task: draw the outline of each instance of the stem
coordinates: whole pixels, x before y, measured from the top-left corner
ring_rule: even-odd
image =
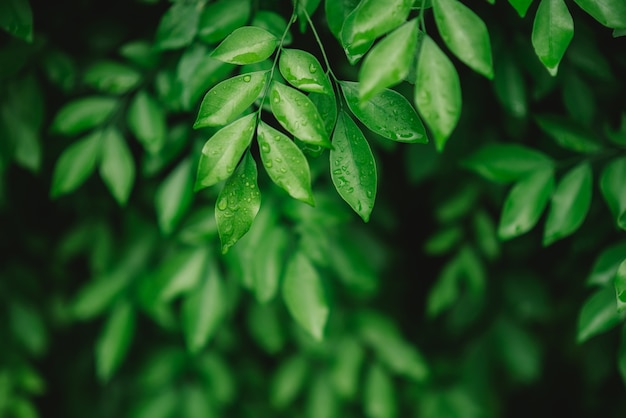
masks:
[[[420,25],[422,32],[426,33],[425,21],[424,16],[424,8],[426,1],[427,0],[421,0],[421,5],[419,15],[419,19]]]

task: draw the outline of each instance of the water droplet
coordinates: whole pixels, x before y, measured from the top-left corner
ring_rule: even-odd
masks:
[[[230,165],[227,165],[226,170],[229,173],[233,173],[234,169],[234,167]]]
[[[276,142],[280,141],[281,137],[278,135],[277,134],[274,138]]]
[[[285,173],[288,171],[283,167],[281,169],[280,167],[280,172],[284,174]]]
[[[217,205],[218,209],[222,211],[226,210],[227,206],[228,206],[226,197],[219,200]]]
[[[245,82],[249,82],[251,81],[251,77],[250,75],[246,75],[243,77],[243,81]]]
[[[337,169],[333,170],[333,173],[337,175],[338,175],[342,174],[342,170],[340,169]]]
[[[282,162],[282,159],[280,158],[275,158],[275,162],[280,163]]]
[[[348,193],[352,193],[354,192],[354,188],[353,187],[349,187],[348,189],[347,187],[347,191]]]
[[[262,142],[261,144],[261,148],[262,152],[266,153],[270,152],[270,145],[266,142]]]
[[[372,192],[368,190],[366,193],[366,194],[368,197],[372,197],[373,193]]]
[[[314,64],[310,64],[309,67],[309,72],[311,73],[315,73],[317,70],[316,66]]]
[[[275,103],[279,103],[280,101],[280,97],[276,96],[273,97],[273,102]]]
[[[274,165],[273,164],[271,160],[269,160],[265,162],[265,166],[268,168],[270,168]]]

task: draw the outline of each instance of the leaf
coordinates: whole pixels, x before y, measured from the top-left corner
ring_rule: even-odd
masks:
[[[613,37],[615,38],[622,37],[626,36],[626,28],[622,29],[614,29],[613,33]]]
[[[341,32],[344,22],[349,14],[354,10],[359,2],[359,0],[325,0],[325,14],[328,26],[332,34],[339,40]]]
[[[516,60],[514,59],[512,54],[502,53],[497,57],[495,66],[494,87],[495,92],[499,100],[507,111],[516,118],[525,118],[528,112],[528,103],[526,83],[522,69]]]
[[[99,157],[102,131],[95,131],[76,141],[66,148],[60,156],[57,161],[53,172],[51,190],[50,194],[53,198],[73,191],[86,181],[95,169],[97,161]]]
[[[207,275],[195,291],[189,292],[183,301],[181,313],[182,328],[188,349],[193,353],[197,353],[207,345],[211,338],[215,335],[226,313],[225,290],[216,266],[212,264],[207,271]]]
[[[600,181],[600,188],[603,196],[618,226],[623,229],[626,229],[626,190],[624,187],[624,182],[626,178],[626,157],[614,158],[609,164],[605,166],[601,174]]]
[[[564,73],[562,95],[562,99],[566,109],[571,118],[578,125],[587,127],[591,127],[595,119],[598,108],[591,85],[575,73],[571,72]],[[593,145],[599,146],[595,140]],[[590,137],[588,131],[585,136]]]
[[[336,189],[339,194],[365,222],[368,222],[374,206],[377,188],[377,172],[374,157],[367,141],[358,127],[347,113],[341,111],[333,136],[332,142],[334,147],[330,152],[330,163],[331,177]]]
[[[100,163],[100,175],[114,197],[121,206],[125,206],[128,200],[135,178],[135,164],[131,153],[124,139],[118,130],[113,128],[110,128],[103,131],[101,141],[102,152]]]
[[[310,93],[308,96],[316,107],[324,123],[324,125],[329,136],[331,135],[336,123],[337,117],[337,104],[335,95],[333,91],[333,95],[316,93]]]
[[[532,33],[532,43],[536,54],[552,76],[556,75],[559,64],[565,53],[574,35],[574,22],[564,1],[562,0],[541,0],[535,16]]]
[[[617,270],[614,282],[615,289],[617,301],[617,310],[620,314],[626,310],[626,258],[620,264]]]
[[[532,4],[533,0],[508,0],[509,2],[517,12],[521,18],[525,17],[527,11],[531,4]]]
[[[278,409],[283,409],[291,404],[295,400],[303,385],[307,376],[308,370],[308,364],[306,358],[301,355],[291,357],[281,363],[271,379],[270,386],[270,401],[271,405]]]
[[[322,340],[323,336],[323,332],[329,313],[329,308],[325,297],[321,279],[317,271],[306,256],[300,252],[293,254],[286,267],[285,275],[282,287],[282,293],[284,301],[291,316],[316,340]]]
[[[365,413],[368,418],[392,418],[396,416],[396,402],[394,394],[396,391],[390,377],[383,367],[378,363],[374,363],[369,369],[365,377],[364,386],[364,405]]]
[[[279,69],[281,74],[290,84],[299,89],[304,91],[316,93],[323,93],[333,95],[333,90],[327,75],[325,74],[321,65],[317,59],[311,53],[297,49],[283,49],[280,55],[279,62]]]
[[[118,101],[114,98],[102,96],[91,96],[71,101],[63,106],[56,115],[51,125],[51,132],[69,136],[82,133],[101,124],[111,116],[117,105]]]
[[[278,290],[283,274],[287,249],[289,242],[289,236],[285,229],[276,227],[266,232],[266,242],[258,247],[255,252],[254,267],[253,273],[254,277],[254,292],[257,300],[261,303],[266,303],[272,300],[275,296]]]
[[[252,26],[244,26],[235,30],[225,39],[216,48],[211,54],[212,57],[221,61],[239,65],[250,64],[263,61],[272,55],[278,44],[278,38],[264,29]]]
[[[291,33],[287,31],[287,21],[280,14],[266,10],[257,10],[254,15],[252,22],[252,26],[259,27],[266,30],[274,35],[278,40],[284,35],[282,42],[282,46],[286,46],[292,43],[292,37]]]
[[[443,312],[451,308],[454,304],[458,303],[460,296],[460,292],[459,277],[461,273],[459,259],[458,257],[454,257],[445,265],[438,276],[436,281],[428,294],[426,312],[429,318],[435,318]]]
[[[165,12],[160,21],[156,31],[155,40],[155,46],[161,50],[174,49],[178,49],[190,44],[197,33],[199,17],[200,15],[197,10],[197,6],[195,2],[176,2]]]
[[[510,191],[506,198],[503,209],[498,230],[499,237],[504,240],[510,239],[518,236],[530,230],[538,221],[551,195],[554,188],[554,176],[552,168],[548,168],[539,170],[516,183]]]
[[[195,129],[208,126],[220,126],[229,124],[249,107],[253,104],[263,90],[268,80],[269,71],[259,71],[240,75],[221,82],[206,93],[200,107],[197,118],[193,126]]]
[[[581,309],[578,320],[577,335],[577,341],[579,344],[584,342],[592,337],[605,332],[617,325],[624,317],[617,311],[615,299],[615,290],[613,286],[606,286],[588,297]]]
[[[101,382],[108,382],[121,364],[126,356],[135,330],[135,314],[132,306],[129,302],[125,301],[117,304],[113,309],[104,325],[96,343],[95,349],[97,376]]]
[[[28,0],[9,0],[0,2],[0,27],[9,33],[29,43],[33,43],[33,20],[32,11]]]
[[[417,19],[413,19],[396,29],[375,45],[365,58],[359,72],[360,89],[359,90],[360,98],[362,102],[369,100],[386,89],[399,83],[407,77],[412,64],[417,46],[418,26]]]
[[[233,174],[226,182],[217,199],[215,215],[219,234],[222,245],[222,253],[225,254],[250,228],[259,210],[261,203],[261,197],[257,182],[257,170],[256,163],[248,151]]]
[[[251,11],[251,5],[249,0],[219,0],[219,1],[206,5],[202,11],[199,19],[198,30],[198,38],[204,42],[211,44],[221,41],[234,30],[246,24],[249,18]]]
[[[620,264],[624,258],[624,254],[626,254],[626,241],[621,241],[606,248],[598,255],[594,262],[590,273],[586,281],[586,284],[604,286],[613,282]]]
[[[354,115],[369,129],[385,138],[399,142],[414,143],[427,143],[427,138],[424,127],[415,110],[404,96],[393,90],[387,89],[364,103],[360,103],[359,92],[359,83],[345,81],[341,81],[340,84],[348,106]]]
[[[356,63],[361,56],[366,53],[376,39],[380,36],[394,29],[404,23],[410,12],[413,0],[361,0],[358,5],[346,18],[341,29],[340,40],[352,64]]]
[[[193,200],[193,165],[191,159],[187,158],[178,164],[164,180],[160,184],[155,193],[155,207],[157,214],[157,219],[159,227],[165,234],[169,234],[174,230],[188,210]]]
[[[426,35],[423,38],[417,65],[415,89],[415,103],[425,122],[433,134],[437,150],[442,151],[447,140],[456,126],[460,117],[462,104],[460,81],[454,65],[431,38]]]
[[[294,4],[296,9],[295,11],[300,22],[300,32],[305,33],[308,23],[307,16],[312,16],[315,12],[320,4],[321,0],[300,0]]]
[[[146,69],[154,69],[158,64],[160,56],[159,52],[154,49],[151,43],[144,40],[135,40],[124,44],[119,49],[119,54],[128,60],[128,61],[137,66]]]
[[[556,188],[552,197],[550,209],[547,217],[543,241],[543,245],[546,246],[575,232],[583,222],[590,207],[592,194],[592,171],[589,162],[585,162],[572,169],[563,176]]]
[[[156,153],[163,147],[166,137],[166,117],[162,108],[154,98],[147,92],[142,90],[134,96],[129,106],[127,114],[127,121],[129,129],[149,153]]]
[[[622,29],[626,28],[626,3],[621,0],[574,0],[582,9],[603,25],[615,29]]]
[[[129,66],[114,61],[105,60],[95,62],[87,68],[83,76],[84,82],[88,85],[103,93],[118,94],[127,93],[138,85],[141,80],[141,74],[136,70]]]
[[[437,28],[444,42],[457,57],[471,68],[489,79],[493,79],[493,71],[492,56],[489,36],[487,28],[483,21],[470,9],[457,0],[433,0],[433,11]]]
[[[210,256],[205,247],[195,247],[195,248],[178,251],[161,263],[155,271],[154,275],[150,278],[150,282],[154,285],[155,291],[153,295],[154,303],[157,304],[167,303],[179,296],[187,293],[197,288],[203,277],[206,270],[207,260]]]
[[[27,303],[15,302],[11,302],[8,306],[7,315],[5,319],[10,325],[10,331],[13,340],[19,344],[18,347],[25,350],[29,354],[38,357],[45,353],[48,345],[48,338],[45,324],[39,310]]]
[[[355,397],[360,381],[360,369],[365,357],[365,351],[358,340],[350,336],[343,336],[339,341],[335,349],[335,360],[331,373],[331,380],[338,395],[347,400],[351,400]]]
[[[294,142],[284,134],[261,121],[257,128],[257,139],[259,144],[260,154],[262,160],[265,167],[266,171],[274,183],[283,189],[293,198],[304,202],[313,206],[315,203],[311,188],[311,176],[308,161],[302,152]]]
[[[552,167],[554,163],[548,156],[536,150],[521,145],[513,144],[488,144],[475,151],[462,161],[462,165],[489,180],[497,182],[506,183],[519,180],[536,171]]]
[[[272,112],[280,124],[288,131],[302,141],[309,144],[322,146],[327,148],[331,147],[327,132],[324,127],[324,123],[316,108],[309,98],[302,93],[295,89],[278,82],[273,81],[270,88],[270,102]]]

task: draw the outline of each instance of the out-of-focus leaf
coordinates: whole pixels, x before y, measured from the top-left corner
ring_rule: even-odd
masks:
[[[600,188],[603,196],[618,226],[623,229],[626,229],[626,189],[624,186],[624,181],[626,178],[626,157],[621,157],[613,160],[605,166],[601,174],[600,181]]]
[[[104,60],[93,63],[88,67],[83,75],[83,79],[86,84],[103,93],[116,94],[120,94],[127,93],[138,85],[141,80],[141,74],[136,70],[129,66],[114,61]]]
[[[626,251],[626,241],[621,241],[602,250],[595,260],[592,267],[589,275],[587,278],[587,284],[591,285],[606,286],[613,282],[620,264],[624,258]]]
[[[162,17],[157,28],[155,38],[155,44],[158,48],[163,50],[172,49],[178,49],[190,44],[195,36],[197,32],[200,13],[198,13],[196,2],[175,2],[165,13]]]
[[[166,137],[166,119],[165,114],[162,108],[155,98],[146,91],[140,91],[133,98],[129,106],[127,114],[127,120],[129,128],[134,135],[149,153],[156,153],[163,147]]]
[[[117,99],[111,97],[97,96],[92,96],[74,100],[64,105],[55,116],[50,128],[52,132],[68,136],[74,135],[84,132],[101,124],[111,116],[118,103]]]
[[[250,16],[251,8],[250,0],[222,0],[206,5],[200,16],[198,27],[198,38],[204,42],[211,44],[216,43],[221,41],[234,30],[244,25]]]
[[[279,70],[285,80],[295,87],[303,91],[318,93],[333,94],[333,90],[327,75],[325,74],[321,65],[317,59],[311,54],[305,51],[297,49],[283,49],[280,55],[279,62]]]
[[[396,400],[394,395],[396,391],[392,380],[384,368],[378,363],[374,363],[369,369],[365,377],[364,386],[364,405],[365,413],[368,418],[392,418],[397,415]]]
[[[620,264],[617,270],[614,282],[615,289],[617,301],[617,309],[620,313],[626,311],[626,257]]]
[[[0,27],[11,34],[30,43],[33,43],[33,14],[28,0],[8,0],[0,3]]]
[[[270,57],[277,47],[279,40],[271,33],[262,28],[251,26],[245,26],[236,29],[225,39],[221,42],[211,54],[212,57],[221,61],[239,65],[250,64],[262,61]]]
[[[618,324],[625,316],[617,311],[614,286],[606,286],[589,296],[582,307],[579,315],[577,331],[577,342],[582,343],[594,336],[600,334],[609,330]]]
[[[132,189],[135,178],[135,164],[131,153],[124,139],[119,131],[113,128],[110,128],[103,131],[101,140],[102,144],[100,164],[100,175],[114,197],[121,206],[124,206],[127,202]]]
[[[273,299],[277,292],[283,274],[289,237],[285,229],[281,228],[275,228],[267,232],[267,240],[265,244],[259,247],[256,251],[254,275],[254,290],[257,300],[262,303],[266,303]]]
[[[157,214],[157,218],[160,229],[166,234],[170,233],[174,230],[188,210],[194,197],[193,190],[193,164],[191,159],[187,158],[177,165],[168,176],[164,179],[155,192],[155,207]]]
[[[264,10],[257,10],[254,15],[252,22],[252,26],[261,28],[271,33],[279,40],[285,34],[282,45],[286,46],[292,43],[292,36],[290,32],[284,33],[287,29],[287,21],[279,14],[272,11]]]
[[[348,400],[352,400],[356,395],[360,380],[360,373],[363,362],[365,358],[365,351],[358,341],[349,336],[344,336],[337,344],[335,351],[336,355],[331,374],[331,380],[333,387],[341,397]]]
[[[497,236],[496,227],[491,217],[484,211],[480,210],[475,213],[473,221],[473,227],[477,245],[487,259],[496,259],[500,254],[500,243]]]
[[[281,320],[273,304],[269,304],[251,303],[247,317],[248,328],[252,337],[261,348],[268,353],[275,355],[282,349],[285,344],[286,340],[284,329],[282,325]]]
[[[549,169],[553,165],[553,161],[546,155],[534,149],[515,144],[490,144],[482,147],[475,151],[462,161],[463,166],[479,174],[489,180],[499,182],[506,183],[519,180],[539,170]]]
[[[324,4],[325,8],[325,13],[328,26],[332,34],[339,40],[342,27],[347,17],[356,7],[360,0],[325,0]]]
[[[122,45],[119,50],[120,55],[124,57],[137,66],[147,69],[151,69],[155,68],[159,60],[159,52],[154,48],[152,44],[144,40],[134,40]]]
[[[559,64],[565,53],[574,35],[574,23],[564,0],[541,0],[535,16],[532,34],[532,43],[536,54],[552,76],[556,75]]]
[[[131,342],[135,329],[135,314],[131,304],[125,301],[118,304],[114,307],[103,328],[96,343],[96,366],[98,378],[103,382],[108,382],[125,358]]]
[[[493,330],[496,345],[509,374],[517,381],[528,384],[536,380],[540,377],[542,364],[541,347],[538,340],[530,333],[509,319],[500,318],[496,323]]]
[[[154,275],[149,279],[155,286],[154,298],[156,303],[166,303],[181,295],[189,292],[193,289],[197,288],[203,277],[210,256],[203,246],[179,251],[175,253],[158,266]]]
[[[278,409],[283,409],[291,404],[299,394],[307,376],[308,372],[308,366],[306,358],[302,356],[293,356],[283,361],[278,368],[272,377],[270,384],[270,401],[273,406]]]
[[[541,129],[554,139],[557,144],[564,148],[581,153],[592,153],[600,151],[602,149],[601,145],[594,140],[592,135],[586,132],[582,129],[573,124],[570,120],[548,115],[535,116],[535,119]]]
[[[528,109],[528,103],[526,83],[524,76],[518,62],[513,59],[513,54],[503,52],[496,57],[495,66],[495,74],[493,84],[496,95],[506,110],[512,115],[517,118],[523,118],[527,115]]]
[[[592,125],[594,119],[598,108],[591,85],[582,78],[573,72],[566,72],[564,76],[562,95],[564,104],[571,118],[579,124],[588,128]],[[594,145],[597,145],[594,141]]]
[[[198,359],[195,365],[207,384],[211,389],[212,394],[217,402],[224,404],[231,403],[237,393],[236,382],[229,364],[219,354],[214,353],[207,353]],[[208,415],[202,415],[203,418]]]
[[[319,373],[317,375],[309,386],[309,390],[306,405],[307,416],[311,418],[323,418],[334,417],[337,415],[338,405],[337,398],[328,378],[325,374]]]
[[[508,0],[509,2],[522,18],[524,17],[530,5],[532,4],[533,0]]]
[[[187,384],[180,391],[180,404],[178,412],[182,418],[202,418],[215,416],[216,412],[213,403],[212,398],[208,396],[205,388],[199,385],[195,385]]]
[[[63,151],[56,162],[53,174],[50,194],[53,198],[73,191],[86,181],[95,169],[100,153],[102,131],[95,131],[76,141]]]
[[[38,311],[33,306],[15,301],[9,305],[8,314],[8,318],[12,332],[13,338],[15,338],[27,352],[35,356],[43,354],[46,349],[48,340],[45,325],[43,319]]]
[[[620,0],[574,0],[580,7],[600,23],[610,28],[619,29],[626,28],[626,3]]]

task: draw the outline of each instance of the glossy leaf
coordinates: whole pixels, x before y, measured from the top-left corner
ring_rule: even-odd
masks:
[[[103,131],[101,140],[102,144],[100,164],[100,175],[114,197],[122,207],[127,203],[135,178],[135,162],[124,138],[118,130],[110,128]]]
[[[133,98],[129,106],[127,114],[127,120],[129,129],[149,153],[156,153],[163,147],[166,137],[166,119],[164,111],[157,101],[147,91],[140,91]]]
[[[392,32],[374,46],[364,59],[359,72],[359,92],[361,101],[369,100],[386,89],[400,83],[408,76],[410,67],[413,62],[418,39],[418,27],[417,20],[412,19]]]
[[[102,131],[95,131],[85,137],[78,140],[65,149],[58,159],[53,172],[51,189],[50,193],[53,198],[73,191],[86,181],[95,169],[97,161],[100,156],[100,151]]]
[[[190,351],[196,353],[205,347],[217,331],[223,319],[226,312],[225,289],[215,265],[211,264],[204,279],[195,291],[189,292],[183,301],[181,313],[182,328],[187,346]]]
[[[529,231],[537,222],[546,206],[554,188],[554,175],[552,169],[543,169],[535,172],[522,179],[514,185],[507,196],[503,207],[498,230],[498,235],[504,240],[516,237]]]
[[[543,241],[544,247],[571,234],[577,230],[583,222],[587,214],[591,203],[593,182],[592,179],[593,176],[590,164],[585,162],[567,172],[559,182],[552,196],[550,209],[547,216]]]
[[[483,21],[470,9],[457,0],[433,0],[433,10],[436,24],[439,32],[444,42],[457,57],[471,68],[489,79],[493,79],[493,69],[491,47],[487,28]]]
[[[412,0],[361,0],[357,6],[346,18],[342,27],[340,36],[342,45],[353,64],[368,50],[377,38],[394,29],[404,23],[408,16],[413,2]]]
[[[615,289],[617,301],[617,309],[620,313],[626,311],[626,257],[620,264],[617,270],[614,282]]]
[[[340,84],[348,106],[354,115],[369,129],[385,138],[399,142],[416,143],[427,143],[427,138],[424,127],[415,110],[404,96],[393,90],[387,89],[364,103],[360,103],[359,90],[359,83],[343,81]]]
[[[626,241],[621,241],[602,250],[594,261],[591,271],[586,281],[589,285],[605,286],[613,282],[620,264],[624,258],[624,254],[626,254]]]
[[[103,328],[96,343],[96,366],[98,378],[103,382],[108,382],[125,358],[131,342],[135,329],[135,314],[133,308],[129,302],[121,302],[114,307]]]
[[[158,224],[161,230],[166,234],[171,233],[178,225],[183,217],[187,212],[193,200],[193,165],[191,159],[187,158],[178,164],[162,182],[156,190],[155,195],[155,206]]]
[[[0,27],[9,33],[27,42],[32,43],[33,41],[33,14],[28,0],[11,0],[7,1],[3,1],[0,5]]]
[[[196,191],[205,187],[211,186],[230,177],[234,171],[241,157],[250,144],[254,133],[256,121],[256,114],[249,114],[239,119],[216,132],[205,144],[202,150],[202,154],[199,162],[195,186]]]
[[[311,176],[308,161],[302,152],[294,142],[284,134],[261,121],[258,126],[257,131],[257,138],[260,150],[260,155],[266,170],[273,182],[286,191],[292,197],[314,206],[314,199],[311,188]]]
[[[344,22],[349,14],[354,10],[359,2],[359,0],[325,0],[324,4],[325,10],[325,14],[329,29],[334,36],[339,40],[341,32]]]
[[[196,4],[192,2],[175,2],[163,15],[156,30],[155,41],[156,47],[163,50],[170,49],[178,49],[190,44],[196,35],[198,27],[199,15]]]
[[[616,302],[615,290],[613,286],[606,286],[588,297],[581,309],[578,320],[577,335],[577,342],[582,343],[595,336],[609,330],[618,324],[624,317],[617,311]]]
[[[336,189],[339,194],[365,222],[368,222],[375,203],[377,187],[377,175],[374,157],[367,141],[359,128],[349,115],[342,111],[340,115],[332,138],[333,148],[330,152],[330,163],[331,177]]]
[[[443,150],[446,142],[456,126],[460,117],[462,104],[460,81],[454,65],[431,38],[426,35],[423,38],[417,65],[415,89],[415,101],[417,108],[433,135],[436,147],[439,151]]]
[[[282,291],[283,299],[291,316],[316,340],[320,340],[323,338],[324,328],[326,324],[329,313],[329,309],[324,292],[320,275],[307,257],[301,252],[297,252],[293,254],[286,267],[285,275],[282,287]]]
[[[98,126],[108,119],[112,114],[118,103],[115,98],[100,96],[92,96],[74,100],[63,106],[56,115],[50,128],[52,132],[68,136],[81,133]]]
[[[559,64],[565,53],[574,35],[574,23],[564,0],[541,0],[535,16],[532,34],[532,43],[536,54],[552,76],[556,75]]]
[[[268,79],[269,72],[264,71],[242,74],[221,82],[207,92],[200,106],[197,118],[194,124],[194,128],[199,128],[209,126],[220,126],[229,124],[248,108],[252,105],[264,88]]]
[[[522,18],[525,17],[527,11],[531,4],[532,4],[533,0],[508,0],[508,1]]]
[[[93,64],[87,68],[83,76],[84,82],[95,89],[104,93],[117,94],[127,93],[138,85],[141,80],[141,74],[136,70],[129,66],[113,61],[100,61]]]
[[[626,229],[626,188],[624,188],[624,184],[626,177],[626,157],[621,157],[613,160],[605,166],[601,174],[600,181],[600,188],[603,196],[618,226],[623,229]]]
[[[261,197],[257,182],[257,170],[256,163],[248,151],[233,174],[226,182],[217,199],[215,215],[219,234],[222,245],[222,253],[226,253],[250,228],[259,210],[261,203]]]
[[[234,30],[246,24],[250,15],[251,9],[250,0],[221,0],[205,6],[200,16],[198,26],[198,38],[203,41],[210,44],[220,42]]]
[[[272,34],[264,29],[252,26],[246,26],[235,29],[226,39],[224,39],[211,54],[212,57],[221,61],[239,65],[250,64],[262,61],[268,58],[275,50],[278,44],[278,39]]]
[[[462,161],[463,166],[479,174],[488,180],[505,183],[518,180],[536,171],[552,167],[554,163],[549,157],[539,151],[521,145],[513,144],[488,144],[475,151]]]
[[[309,92],[318,93],[333,94],[332,86],[319,61],[311,54],[305,51],[297,49],[283,49],[280,55],[279,62],[279,70],[285,80],[298,89]]]
[[[303,142],[314,145],[318,145],[329,148],[331,145],[321,117],[315,106],[307,96],[295,89],[278,82],[273,81],[271,85],[269,98],[272,112],[278,121],[284,128]]]
[[[622,29],[626,28],[626,3],[621,0],[574,0],[582,9],[603,25],[615,29]]]

